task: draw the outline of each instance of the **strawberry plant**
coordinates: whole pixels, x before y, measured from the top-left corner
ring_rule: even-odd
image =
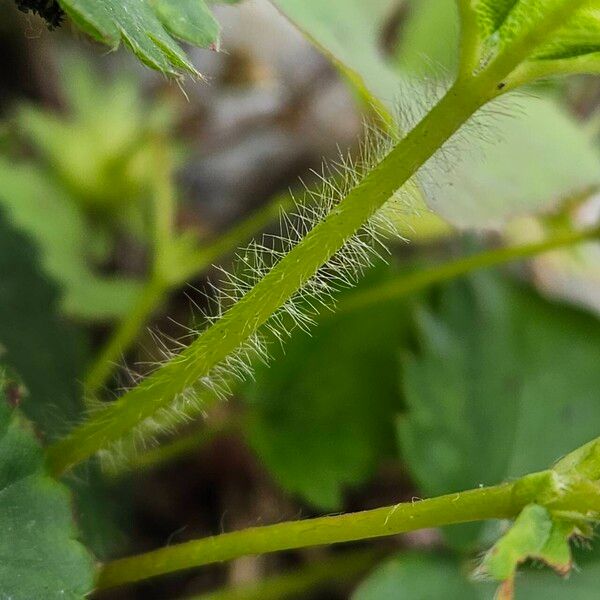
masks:
[[[0,160],[3,256],[20,255],[19,275],[43,272],[45,282],[29,308],[19,306],[26,287],[16,279],[0,296],[26,323],[29,310],[39,319],[38,336],[61,338],[54,362],[36,362],[12,322],[0,329],[9,367],[0,382],[0,492],[3,563],[0,569],[0,595],[9,598],[75,598],[163,575],[247,556],[366,540],[443,527],[433,553],[421,549],[385,558],[376,550],[344,556],[328,565],[247,590],[248,597],[305,593],[307,582],[357,575],[381,562],[353,593],[359,599],[462,597],[594,597],[598,560],[581,558],[583,577],[563,580],[574,568],[573,541],[591,542],[600,511],[599,383],[600,331],[596,315],[555,303],[509,277],[486,269],[561,250],[563,258],[577,251],[582,269],[596,269],[598,224],[578,227],[575,216],[599,185],[598,158],[593,138],[539,84],[569,75],[594,74],[600,70],[600,5],[594,0],[464,0],[410,4],[397,66],[381,53],[377,36],[393,2],[272,0],[336,66],[366,108],[369,121],[360,150],[326,167],[302,197],[281,197],[210,243],[177,229],[172,122],[143,109],[131,88],[103,119],[94,108],[95,85],[84,71],[71,91],[72,116],[64,120],[29,106],[19,110],[15,127],[33,148],[35,157]],[[137,555],[94,561],[70,514],[69,494],[82,499],[81,478],[86,474],[91,488],[103,468],[120,479],[199,447],[210,433],[208,425],[190,433],[181,424],[200,417],[233,393],[246,398],[248,417],[230,426],[241,433],[281,487],[315,509],[340,512],[346,488],[364,486],[381,460],[398,448],[406,469],[423,497],[368,510],[280,522],[172,544]],[[115,48],[121,41],[140,61],[187,86],[182,76],[202,77],[175,39],[217,50],[220,28],[206,2],[61,0],[47,3],[17,3],[20,9],[37,12],[54,28],[65,18],[96,40]],[[104,398],[118,355],[129,350],[143,327],[171,292],[252,237],[209,291],[196,328],[175,346],[164,343],[164,360],[111,401]],[[110,281],[94,272],[84,258],[39,221],[40,198],[69,219],[71,230],[113,232],[124,223],[141,239],[151,259],[144,281]],[[502,245],[485,249],[477,238],[461,256],[397,271],[381,263],[394,237],[417,242],[453,238],[459,247],[465,245],[457,230],[494,230]],[[64,316],[119,320],[77,388],[69,355],[82,355],[80,332],[59,323]],[[45,409],[60,406],[53,385],[34,387],[34,368],[68,372],[58,419]],[[121,123],[121,144],[103,146],[101,131]],[[430,45],[434,31],[446,30],[453,56]],[[259,235],[282,205],[280,232]],[[558,576],[528,572],[532,560],[551,567]],[[426,77],[424,63],[429,52],[441,65]],[[24,235],[35,242],[31,254],[19,250]],[[47,308],[56,301],[62,306],[60,318]],[[32,395],[23,397],[20,375]],[[426,291],[443,283],[434,299]],[[67,150],[57,140],[72,140]],[[3,273],[14,268],[6,258]]]

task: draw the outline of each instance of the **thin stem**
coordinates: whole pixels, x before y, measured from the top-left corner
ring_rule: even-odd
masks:
[[[120,322],[96,357],[84,380],[84,388],[87,394],[93,396],[107,381],[122,355],[129,350],[138,337],[141,330],[163,303],[171,290],[203,272],[219,258],[232,252],[267,226],[279,215],[282,210],[286,210],[292,205],[292,195],[287,193],[276,196],[268,203],[258,209],[243,221],[205,245],[192,252],[186,260],[185,266],[178,266],[176,279],[170,278],[167,283],[161,276],[152,277],[143,287],[134,305],[124,319]],[[164,241],[164,213],[159,221],[163,224],[158,230],[162,232],[161,237]]]
[[[266,205],[260,207],[243,220],[204,246],[200,247],[191,257],[188,269],[181,273],[180,279],[181,283],[203,271],[219,258],[235,251],[245,243],[267,227],[283,212],[288,211],[293,205],[293,195],[287,191],[272,198]]]
[[[509,483],[450,494],[430,499],[409,502],[361,512],[296,521],[248,529],[197,540],[110,562],[100,568],[96,588],[104,589],[164,574],[250,555],[376,538],[427,528],[491,519],[515,518],[527,504],[538,503],[558,513],[585,516],[593,521],[600,515],[600,488],[597,483],[600,472],[600,437],[570,453],[558,462],[553,469],[531,474]]]
[[[363,225],[445,142],[475,111],[489,99],[497,73],[486,73],[486,76],[455,85],[417,126],[349,194],[324,220],[319,223],[249,292],[182,352],[153,373],[136,387],[95,415],[47,450],[47,458],[50,471],[57,475],[131,432],[138,425],[172,402],[175,397],[209,374],[213,367],[233,352],[269,320],[273,313],[290,299]]]
[[[117,366],[119,358],[129,349],[133,341],[137,338],[140,331],[151,316],[163,302],[168,291],[163,283],[153,277],[145,283],[133,306],[102,348],[95,358],[84,379],[84,389],[88,397],[93,397],[109,378],[113,370]]]
[[[316,562],[300,568],[292,572],[287,572],[258,582],[240,586],[233,586],[212,592],[195,596],[187,600],[280,600],[291,597],[303,597],[308,593],[335,583],[346,586],[373,567],[386,554],[380,550],[365,550],[341,553],[327,560]]]
[[[232,559],[247,555],[255,555],[314,546],[334,544],[393,535],[421,529],[480,520],[508,518],[516,516],[522,508],[534,499],[537,492],[533,487],[530,493],[515,493],[518,485],[514,483],[472,490],[431,499],[409,502],[361,512],[296,521],[242,530],[162,548],[151,552],[110,562],[101,568],[97,582],[97,589],[103,589],[137,581],[168,573]]]
[[[217,437],[239,430],[239,424],[234,418],[227,421],[214,424],[204,423],[202,427],[188,434],[179,437],[169,443],[163,444],[137,455],[130,461],[122,465],[117,465],[116,469],[109,471],[110,476],[117,477],[133,471],[137,473],[159,467],[203,449]]]
[[[477,23],[476,14],[471,5],[470,0],[457,0],[461,28],[460,35],[460,53],[459,78],[467,78],[472,76],[479,63],[480,57],[480,43],[479,28]]]
[[[434,284],[453,279],[473,271],[492,267],[538,255],[546,252],[600,238],[600,226],[592,229],[562,233],[541,242],[489,250],[441,264],[430,268],[403,275],[383,284],[349,295],[338,304],[336,313],[352,311],[376,304],[393,300],[424,289]]]

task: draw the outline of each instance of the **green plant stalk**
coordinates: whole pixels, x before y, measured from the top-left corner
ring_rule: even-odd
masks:
[[[424,289],[434,284],[453,279],[476,270],[488,268],[539,255],[549,251],[555,250],[600,238],[600,227],[590,229],[567,232],[563,232],[541,242],[489,250],[404,275],[393,280],[352,294],[341,300],[336,309],[336,313],[353,311],[377,304],[393,300]]]
[[[386,282],[363,291],[357,291],[345,297],[337,304],[335,313],[325,312],[320,315],[319,320],[330,318],[337,314],[349,312],[395,300],[423,290],[433,285],[456,278],[476,270],[493,267],[539,255],[549,251],[568,247],[596,239],[600,239],[600,227],[586,230],[563,232],[541,242],[495,249],[481,252],[468,257],[464,257],[412,273],[402,275],[392,281]],[[166,442],[158,447],[143,452],[123,467],[119,474],[138,469],[147,470],[164,464],[195,450],[204,444],[204,436],[211,437],[211,430],[205,433],[202,429],[197,432]],[[207,397],[205,407],[215,401],[215,397]]]
[[[148,377],[140,384],[76,429],[67,437],[48,448],[47,457],[50,470],[57,475],[92,455],[98,450],[121,438],[158,410],[170,404],[175,397],[210,372],[212,368],[240,346],[316,273],[344,244],[443,144],[476,110],[490,98],[490,87],[496,88],[488,79],[482,77],[458,86],[453,86],[441,101],[349,195],[293,249],[245,296],[224,314],[222,318],[204,332],[187,348]]]
[[[192,252],[185,267],[177,272],[177,279],[166,282],[160,277],[152,275],[140,292],[132,309],[118,325],[96,357],[84,380],[84,388],[87,394],[93,396],[107,381],[122,355],[129,350],[138,337],[141,330],[150,320],[152,316],[162,305],[170,292],[190,279],[202,273],[220,258],[234,251],[270,224],[283,210],[287,210],[292,204],[292,197],[289,193],[276,196],[273,200],[253,213],[246,219],[212,241]]]
[[[327,545],[383,537],[415,530],[483,520],[515,518],[527,504],[538,503],[559,514],[570,515],[595,520],[600,514],[600,485],[597,480],[600,470],[600,439],[589,443],[562,459],[553,470],[538,472],[509,483],[449,494],[435,498],[408,502],[361,512],[315,518],[247,529],[166,547],[140,555],[119,559],[104,565],[98,573],[97,588],[104,589],[169,573],[249,555],[255,555],[314,546]]]
[[[255,555],[314,546],[334,544],[393,535],[421,529],[480,520],[515,517],[532,498],[515,496],[515,483],[442,496],[438,498],[408,502],[366,511],[251,528],[166,547],[140,555],[119,559],[108,563],[101,568],[97,581],[97,589],[105,589],[177,571],[228,560],[247,555]]]
[[[501,93],[506,79],[549,34],[560,26],[575,7],[583,4],[584,0],[563,0],[514,39],[480,73],[470,78],[459,78],[440,101],[352,191],[318,224],[248,293],[181,353],[158,369],[137,386],[47,449],[47,464],[51,473],[58,475],[131,432],[146,419],[169,405],[177,395],[187,390],[245,342],[329,260],[394,194],[479,108]]]
[[[122,466],[118,464],[116,469],[108,471],[111,477],[118,477],[133,471],[138,472],[156,468],[200,450],[208,445],[216,438],[235,431],[239,428],[239,424],[234,418],[214,425],[205,424],[200,428],[190,433],[180,437],[169,443],[163,444],[134,456],[131,461]]]
[[[309,592],[335,583],[346,585],[352,582],[376,565],[378,561],[388,553],[378,550],[364,550],[360,551],[341,553],[327,560],[317,562],[258,582],[240,586],[233,586],[189,598],[189,600],[281,600],[292,597],[304,597]]]
[[[131,309],[119,324],[106,343],[96,356],[84,379],[84,391],[87,398],[93,398],[106,382],[116,367],[122,355],[127,352],[143,327],[158,308],[162,304],[167,293],[167,289],[161,280],[151,277],[143,286]]]

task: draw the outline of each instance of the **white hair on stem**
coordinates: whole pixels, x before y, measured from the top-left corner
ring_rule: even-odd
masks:
[[[138,451],[156,443],[158,438],[204,412],[207,397],[224,399],[230,395],[232,383],[252,377],[252,361],[269,362],[269,343],[274,340],[283,343],[296,328],[308,332],[315,323],[315,318],[323,309],[334,310],[336,293],[343,289],[354,286],[366,270],[376,261],[384,261],[388,251],[385,241],[389,235],[398,235],[393,217],[416,213],[410,185],[405,185],[356,233],[349,238],[341,249],[324,265],[252,335],[201,379],[177,395],[169,407],[159,409],[153,416],[142,421],[133,432],[98,453],[105,464],[119,466]],[[366,124],[364,140],[356,157],[341,151],[337,160],[323,166],[321,172],[315,174],[319,182],[317,188],[306,187],[303,200],[295,200],[295,208],[289,213],[281,213],[278,234],[264,234],[236,254],[232,268],[227,270],[217,267],[222,277],[217,286],[209,281],[204,292],[207,308],[198,307],[208,327],[219,320],[228,308],[243,298],[278,262],[340,203],[387,155],[401,139],[400,131],[408,131],[421,120],[448,88],[436,77],[422,80],[401,91],[396,106],[394,131],[380,129]],[[440,170],[450,169],[473,134],[482,137],[489,126],[489,115],[502,114],[502,103],[495,102],[439,149],[435,156],[413,177],[430,185],[439,180]],[[185,344],[178,340],[157,336],[157,345],[162,355],[162,361],[178,361],[181,357],[173,348],[184,348]],[[499,131],[484,134],[483,140],[497,141]],[[187,330],[186,335],[202,335],[202,330]]]

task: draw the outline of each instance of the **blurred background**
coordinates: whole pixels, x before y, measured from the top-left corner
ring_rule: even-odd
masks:
[[[393,284],[416,273],[467,255],[546,240],[598,224],[600,218],[598,149],[600,85],[596,77],[580,77],[539,86],[494,106],[451,147],[435,158],[390,214],[399,235],[388,240],[390,255],[370,270],[357,288],[342,295],[339,314],[324,314],[309,335],[298,330],[284,348],[272,343],[273,365],[257,365],[254,380],[232,384],[233,393],[226,403],[208,396],[186,423],[155,434],[162,445],[79,470],[71,479],[75,512],[84,539],[100,561],[245,527],[338,512],[360,510],[501,481],[543,467],[600,432],[600,243],[592,240],[518,262],[429,285],[418,282],[404,293]],[[68,22],[51,32],[39,18],[19,12],[11,0],[0,0],[0,360],[24,383],[23,407],[45,442],[64,434],[95,403],[113,399],[202,322],[212,281],[220,280],[216,265],[228,266],[238,249],[264,232],[276,232],[280,210],[289,210],[305,189],[317,189],[322,162],[357,153],[365,124],[381,127],[381,107],[400,106],[400,122],[407,127],[431,102],[456,65],[456,19],[452,0],[307,3],[254,0],[211,7],[223,30],[219,50],[186,49],[206,81],[176,83],[144,67],[124,50],[109,52],[76,32]],[[376,542],[244,558],[96,595],[101,599],[232,598],[439,598],[477,598],[491,589],[467,579],[468,568],[504,524],[428,530]],[[523,578],[523,598],[563,593],[558,577],[537,572]],[[600,556],[585,552],[578,560],[591,566],[575,579],[572,597],[591,598],[589,584],[600,571]]]

